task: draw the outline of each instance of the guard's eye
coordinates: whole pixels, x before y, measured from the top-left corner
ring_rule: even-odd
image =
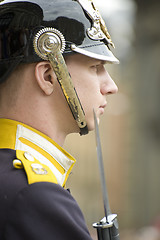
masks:
[[[91,66],[91,69],[96,72],[98,72],[98,71],[100,67],[100,65],[95,65]]]

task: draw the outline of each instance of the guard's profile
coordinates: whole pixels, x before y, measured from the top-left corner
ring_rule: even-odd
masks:
[[[114,45],[105,23],[98,9],[92,0],[32,0],[28,1],[14,0],[1,0],[0,5],[0,214],[0,239],[8,240],[12,239],[19,240],[62,239],[91,240],[84,218],[78,205],[72,196],[64,187],[75,162],[74,158],[62,148],[65,139],[68,134],[76,132],[83,135],[94,129],[94,122],[93,109],[98,120],[103,113],[107,103],[106,96],[117,92],[117,87],[103,65],[110,63],[119,63],[118,59],[110,52]]]

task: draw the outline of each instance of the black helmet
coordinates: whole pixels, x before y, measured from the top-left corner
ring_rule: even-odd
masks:
[[[42,0],[32,0],[28,1],[16,0],[1,0],[0,3],[0,83],[4,81],[15,68],[21,63],[28,63],[42,61],[42,59],[46,59],[44,51],[40,51],[48,45],[48,39],[44,39],[47,33],[49,40],[49,45],[53,43],[55,47],[60,46],[60,51],[64,55],[76,53],[80,53],[90,57],[110,62],[111,63],[118,63],[119,61],[115,57],[110,50],[110,46],[114,46],[111,39],[104,22],[98,10],[95,6],[92,0],[50,0],[46,1]],[[38,42],[40,37],[43,42],[43,46],[41,46],[42,41]],[[72,105],[70,107],[73,113]]]

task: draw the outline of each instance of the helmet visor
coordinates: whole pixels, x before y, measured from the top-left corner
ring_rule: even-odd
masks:
[[[76,45],[72,44],[71,47],[73,51],[87,56],[93,58],[105,61],[109,63],[118,64],[119,62],[119,61],[113,54],[109,49],[104,43],[100,43],[99,45],[91,45],[87,47],[83,48],[84,47],[76,47]]]

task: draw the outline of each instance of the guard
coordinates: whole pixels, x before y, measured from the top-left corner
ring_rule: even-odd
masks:
[[[83,135],[94,129],[94,123],[93,108],[98,120],[103,113],[107,104],[106,95],[117,93],[118,88],[104,67],[105,63],[119,63],[118,59],[114,56],[110,49],[114,46],[103,19],[92,0],[32,0],[28,1],[14,0],[1,0],[0,5],[0,214],[0,239],[9,240],[13,239],[18,240],[62,239],[91,240],[84,218],[78,205],[65,186],[68,177],[76,160],[62,148],[64,141],[68,134],[77,132]]]

